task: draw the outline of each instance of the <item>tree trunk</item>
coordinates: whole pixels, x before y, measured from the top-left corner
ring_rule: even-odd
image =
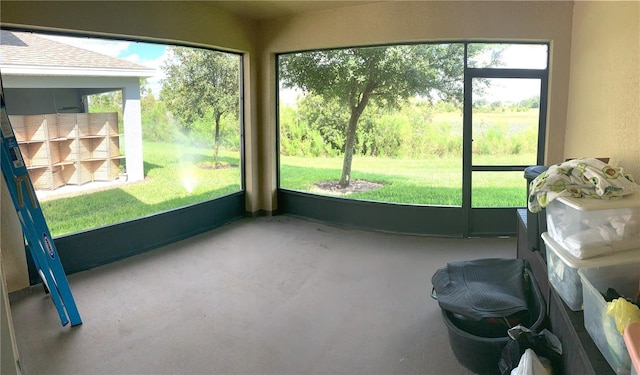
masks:
[[[219,148],[220,138],[220,124],[222,113],[216,113],[215,116],[215,127],[214,144],[213,159],[213,163],[212,163],[214,168],[218,166],[218,160],[217,162]]]
[[[357,126],[359,119],[365,108],[368,102],[373,89],[371,88],[365,90],[360,101],[356,106],[352,107],[347,131],[347,135],[345,143],[345,153],[343,161],[342,175],[338,184],[340,188],[346,188],[350,183],[351,166],[353,157]]]
[[[352,108],[348,126],[347,131],[347,135],[345,145],[345,152],[343,162],[342,172],[340,180],[338,184],[340,188],[346,188],[350,183],[351,166],[353,157],[357,125],[360,115],[354,108]]]

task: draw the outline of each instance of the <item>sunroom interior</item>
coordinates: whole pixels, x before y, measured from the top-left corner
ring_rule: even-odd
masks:
[[[148,41],[171,42],[207,47],[241,54],[243,65],[243,191],[222,198],[150,217],[56,239],[56,245],[70,272],[77,272],[185,239],[242,218],[255,218],[289,213],[349,228],[402,233],[395,225],[405,219],[409,234],[460,236],[446,232],[446,227],[464,221],[473,223],[473,219],[458,213],[448,217],[438,208],[413,208],[390,206],[362,207],[362,203],[313,197],[280,189],[278,176],[277,109],[278,104],[277,55],[288,52],[347,47],[446,41],[492,41],[549,43],[548,84],[543,164],[548,165],[579,157],[609,157],[633,176],[640,176],[640,18],[640,4],[633,2],[550,1],[546,2],[448,1],[211,1],[123,2],[1,1],[0,24],[3,28]],[[3,183],[2,198],[2,271],[4,296],[24,290],[37,281],[29,271],[19,222],[15,216],[6,188]],[[77,260],[85,247],[96,248],[96,258]],[[513,220],[511,229],[498,235],[515,235],[516,221],[515,209],[504,215]],[[9,335],[2,334],[2,348],[13,348]],[[415,229],[428,226],[445,228],[434,231]],[[479,222],[492,219],[480,217]]]

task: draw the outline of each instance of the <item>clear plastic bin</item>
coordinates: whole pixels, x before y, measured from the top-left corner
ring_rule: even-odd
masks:
[[[636,193],[616,199],[601,199],[561,197],[554,200],[546,207],[547,230],[551,237],[561,245],[576,258],[583,259],[610,254],[616,252],[640,248],[640,193]]]
[[[626,344],[627,350],[630,356],[631,362],[631,375],[638,375],[638,371],[640,368],[640,322],[636,322],[629,325],[625,330],[623,336]]]
[[[578,311],[582,310],[583,302],[583,291],[581,279],[578,270],[590,268],[611,266],[621,264],[625,264],[637,262],[640,263],[640,249],[631,250],[615,253],[611,255],[585,259],[579,259],[572,255],[562,246],[547,233],[543,233],[542,238],[547,248],[546,255],[548,278],[550,283],[562,299],[572,311]]]
[[[617,331],[614,319],[606,314],[607,304],[601,293],[605,293],[608,288],[613,288],[622,295],[634,298],[638,290],[640,279],[640,261],[616,266],[582,269],[578,271],[582,281],[584,300],[584,316],[585,328],[613,370],[618,374],[630,374],[631,360],[622,334]]]

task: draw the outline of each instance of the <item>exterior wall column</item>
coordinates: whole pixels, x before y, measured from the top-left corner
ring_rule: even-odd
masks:
[[[140,181],[144,179],[142,140],[140,89],[137,77],[135,80],[128,84],[122,89],[123,95],[123,114],[124,136],[126,163],[126,168],[129,181]]]

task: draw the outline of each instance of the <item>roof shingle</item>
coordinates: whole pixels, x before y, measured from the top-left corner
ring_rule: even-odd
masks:
[[[32,33],[0,30],[0,64],[4,66],[29,66],[77,68],[101,68],[135,70],[143,70],[148,71],[150,68],[124,60],[58,42],[38,36]]]

